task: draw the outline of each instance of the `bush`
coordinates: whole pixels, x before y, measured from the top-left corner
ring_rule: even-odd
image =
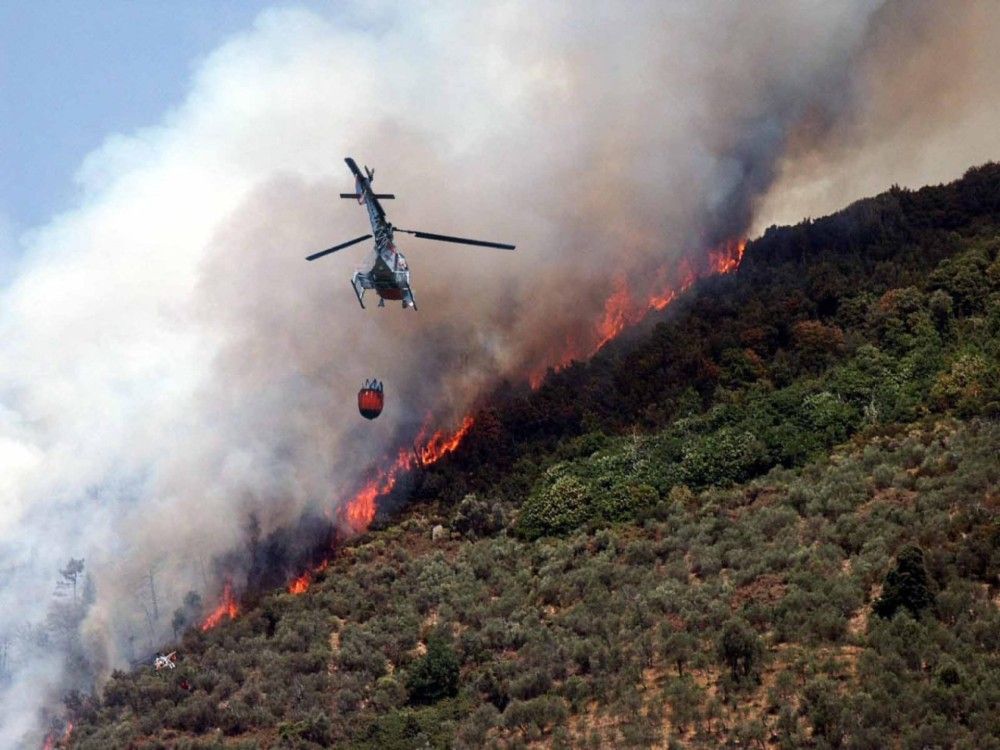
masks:
[[[728,485],[751,477],[769,463],[765,446],[754,434],[724,427],[715,432],[692,440],[684,451],[682,465],[687,484],[699,487],[711,485]]]
[[[502,507],[496,501],[480,497],[474,493],[465,495],[459,504],[452,520],[452,525],[455,530],[469,537],[480,537],[495,534],[503,528],[506,522]]]
[[[428,641],[426,654],[414,664],[407,681],[411,702],[418,703],[432,703],[443,698],[455,696],[458,691],[460,664],[452,646],[444,636],[435,633]]]
[[[581,524],[589,517],[591,510],[589,506],[591,501],[589,488],[575,475],[563,473],[552,480],[544,479],[542,487],[536,489],[523,504],[517,524],[518,532],[532,539],[546,535],[563,533],[574,529]]]

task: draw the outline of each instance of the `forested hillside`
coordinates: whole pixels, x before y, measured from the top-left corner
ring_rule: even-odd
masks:
[[[739,272],[702,281],[654,321],[612,343],[593,359],[551,374],[537,390],[511,383],[485,399],[461,447],[386,500],[394,508],[367,534],[340,548],[304,594],[274,592],[244,601],[241,616],[210,630],[190,629],[178,640],[178,669],[115,674],[98,696],[67,696],[76,727],[62,743],[76,748],[165,747],[413,748],[418,747],[635,747],[1000,748],[1000,341],[1000,165],[972,169],[954,184],[911,191],[896,188],[823,219],[771,230],[748,246]]]

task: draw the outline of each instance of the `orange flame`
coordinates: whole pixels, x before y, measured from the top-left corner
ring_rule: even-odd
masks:
[[[329,560],[324,559],[320,564],[305,572],[289,584],[288,590],[290,594],[299,595],[306,592],[311,585],[314,575],[325,570],[329,564]]]
[[[705,271],[699,274],[685,258],[676,268],[662,266],[657,274],[660,291],[653,293],[644,304],[634,298],[624,276],[615,277],[613,291],[605,302],[603,316],[594,331],[594,343],[589,348],[580,346],[573,340],[568,340],[566,348],[556,364],[534,372],[529,377],[529,384],[534,390],[540,386],[549,367],[558,372],[580,357],[593,355],[621,333],[626,327],[638,323],[649,311],[662,311],[700,278],[711,275],[731,273],[739,267],[747,243],[746,239],[730,239],[709,251]]]
[[[227,617],[231,620],[236,618],[239,613],[239,605],[233,593],[230,581],[226,581],[223,591],[222,602],[206,617],[201,626],[201,631],[207,631],[219,625],[223,618]]]
[[[394,464],[387,470],[379,470],[374,478],[365,485],[343,508],[341,512],[342,517],[354,534],[361,533],[366,530],[374,519],[377,510],[376,501],[378,497],[391,491],[395,485],[398,473],[402,470],[410,468],[409,455],[405,451],[401,451]]]
[[[44,739],[42,750],[54,750],[59,746],[67,747],[74,728],[73,722],[69,720],[60,738],[54,730],[48,732]]]
[[[341,516],[353,533],[360,533],[367,529],[374,519],[377,510],[376,501],[378,497],[387,493],[393,489],[400,474],[413,468],[419,456],[419,464],[424,467],[434,464],[447,455],[455,451],[474,424],[474,417],[466,416],[455,432],[437,431],[413,454],[404,449],[400,451],[392,465],[387,469],[380,469],[374,478],[364,485],[342,509]]]
[[[717,274],[727,274],[739,268],[746,248],[747,239],[731,239],[723,243],[709,252],[709,264],[711,271]]]
[[[473,416],[466,416],[457,430],[448,437],[444,431],[437,431],[419,451],[421,463],[425,466],[433,464],[445,456],[455,451],[474,424]]]
[[[647,309],[658,311],[665,309],[681,294],[694,284],[698,276],[687,260],[683,259],[680,263],[678,269],[680,281],[674,284],[666,280],[667,268],[661,267],[659,275],[662,280],[661,284],[664,288],[662,292],[653,295],[649,300]]]
[[[633,301],[624,275],[620,275],[615,278],[615,290],[605,302],[603,318],[596,329],[600,339],[596,346],[595,351],[600,349],[607,343],[618,335],[631,321],[633,317],[631,310],[633,306]]]

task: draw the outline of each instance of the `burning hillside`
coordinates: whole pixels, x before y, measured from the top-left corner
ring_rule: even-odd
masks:
[[[404,449],[399,452],[395,460],[388,468],[376,470],[375,476],[368,482],[349,500],[340,507],[339,518],[355,535],[364,532],[375,518],[378,498],[392,491],[400,475],[415,468],[422,468],[432,465],[457,449],[464,437],[473,426],[475,420],[467,415],[455,431],[438,431],[425,440],[418,439],[412,453]],[[327,567],[329,561],[324,559],[319,565],[295,578],[289,586],[289,593],[300,594],[307,591],[314,575]]]
[[[74,726],[73,722],[69,720],[61,732],[56,730],[50,730],[46,735],[43,743],[42,750],[58,750],[61,748],[69,748]]]
[[[376,498],[392,491],[400,474],[415,468],[422,468],[432,465],[457,449],[462,440],[475,423],[471,416],[466,416],[455,431],[437,431],[428,438],[422,438],[424,430],[418,435],[412,452],[406,449],[400,449],[394,461],[386,468],[376,470],[375,476],[369,481],[349,500],[341,506],[340,516],[354,533],[360,533],[367,529],[374,518],[377,510]]]
[[[738,268],[746,246],[746,239],[725,242],[707,253],[707,271],[699,276],[687,263],[683,263],[679,273],[669,274],[661,267],[655,292],[643,301],[635,300],[623,276],[616,279],[615,290],[605,303],[603,316],[593,332],[597,342],[589,353],[594,354],[629,326],[638,323],[647,312],[663,310],[702,275],[730,273]],[[427,437],[429,417],[419,432],[412,450],[399,449],[394,460],[387,466],[376,468],[372,477],[347,501],[339,506],[338,519],[353,534],[364,533],[376,516],[379,498],[392,492],[401,476],[408,472],[429,467],[457,450],[475,423],[472,415],[466,415],[455,430],[439,430]],[[214,628],[227,614],[231,620],[239,611],[228,582],[223,592],[223,601],[204,622],[203,629]],[[288,586],[289,593],[297,595],[307,591],[315,575],[328,567],[328,559],[324,558],[319,564],[293,579]],[[559,360],[557,371],[581,354],[572,346]],[[540,386],[541,376],[531,376],[532,388]],[[681,279],[675,285],[663,280],[672,277]]]
[[[591,336],[597,341],[586,351],[569,345],[557,358],[556,364],[547,366],[558,371],[575,359],[591,356],[624,331],[628,326],[635,325],[649,312],[663,310],[699,278],[715,274],[725,274],[737,270],[746,248],[746,239],[732,239],[707,252],[705,270],[697,273],[687,261],[682,262],[679,269],[671,271],[667,264],[658,271],[656,290],[641,299],[633,295],[624,276],[616,277],[614,290],[605,302],[603,315]],[[467,414],[454,432],[439,430],[426,439],[426,425],[417,437],[413,451],[401,449],[389,467],[377,470],[376,475],[342,507],[341,516],[355,534],[366,530],[376,515],[378,498],[392,491],[401,473],[432,465],[457,449],[474,424],[473,416]],[[546,371],[539,371],[529,377],[532,388],[538,387]]]
[[[589,337],[589,343],[583,344],[574,337],[569,337],[564,346],[556,351],[555,362],[549,362],[533,371],[529,378],[532,387],[539,387],[548,369],[559,371],[575,360],[592,356],[629,326],[636,324],[649,312],[663,310],[698,279],[709,275],[730,273],[738,268],[746,246],[746,239],[731,239],[708,251],[702,271],[696,270],[690,261],[683,259],[675,265],[664,264],[655,272],[653,289],[644,296],[635,295],[623,273],[614,277],[613,290],[604,302],[603,315]]]

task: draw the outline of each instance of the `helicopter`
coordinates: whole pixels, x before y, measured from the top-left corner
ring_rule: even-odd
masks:
[[[509,250],[515,250],[515,245],[462,238],[419,231],[396,228],[389,222],[379,200],[395,199],[394,194],[379,194],[374,192],[371,185],[374,179],[374,170],[364,166],[364,174],[350,156],[344,160],[355,178],[355,193],[340,193],[340,198],[353,199],[366,206],[373,232],[307,256],[306,260],[313,261],[373,237],[375,241],[374,254],[369,271],[359,270],[352,275],[351,284],[361,307],[365,309],[364,296],[366,290],[374,289],[379,298],[379,307],[384,307],[386,300],[401,301],[403,308],[417,309],[410,281],[410,270],[405,258],[394,243],[394,232],[400,232],[412,235],[417,238]]]
[[[176,669],[176,651],[167,654],[158,653],[154,660],[154,666],[156,671],[163,669]]]

